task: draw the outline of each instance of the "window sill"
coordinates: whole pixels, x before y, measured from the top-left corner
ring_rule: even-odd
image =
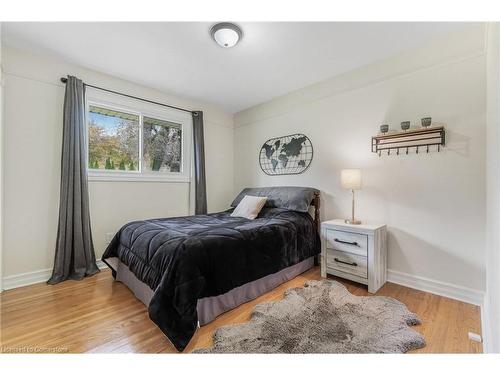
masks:
[[[183,175],[174,175],[170,174],[160,175],[149,174],[131,173],[120,173],[106,172],[100,173],[92,172],[88,172],[88,181],[117,182],[149,182],[172,183],[189,183],[191,179],[187,176]]]

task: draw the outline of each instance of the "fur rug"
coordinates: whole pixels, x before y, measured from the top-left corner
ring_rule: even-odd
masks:
[[[425,341],[422,335],[413,330],[408,326],[420,324],[419,318],[407,309],[404,304],[390,297],[360,297],[352,295],[341,283],[332,280],[308,281],[303,288],[297,288],[286,290],[284,299],[280,301],[260,304],[255,307],[250,321],[246,323],[222,327],[215,332],[213,348],[198,350],[197,353],[402,353],[425,346]]]

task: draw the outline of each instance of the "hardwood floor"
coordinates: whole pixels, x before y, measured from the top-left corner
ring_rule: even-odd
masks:
[[[69,281],[53,286],[38,284],[3,292],[0,296],[1,305],[0,350],[4,352],[114,352],[171,353],[176,351],[155,325],[149,320],[146,307],[120,282],[114,282],[110,271],[106,270],[81,282]],[[427,346],[412,353],[482,353],[482,344],[468,340],[468,331],[481,334],[480,313],[479,307],[393,284],[388,282],[377,294],[396,298],[406,304],[410,310],[418,314],[424,323],[414,328],[426,337]],[[212,333],[217,327],[249,320],[254,306],[262,302],[281,299],[285,290],[291,287],[301,287],[307,279],[320,279],[319,267],[316,267],[260,297],[220,316],[213,322],[199,329],[185,352],[212,345]],[[364,286],[337,278],[355,295],[369,295]]]

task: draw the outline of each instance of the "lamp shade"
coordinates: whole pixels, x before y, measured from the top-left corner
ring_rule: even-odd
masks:
[[[361,170],[357,169],[344,169],[342,170],[341,171],[341,184],[343,188],[348,189],[354,190],[361,189]]]

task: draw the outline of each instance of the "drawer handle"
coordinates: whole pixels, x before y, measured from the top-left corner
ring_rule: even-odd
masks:
[[[358,243],[354,241],[354,242],[345,241],[335,238],[334,241],[339,243],[351,245],[356,246],[358,246]]]
[[[355,262],[348,262],[337,259],[339,258],[334,258],[334,261],[340,263],[353,266],[356,267],[359,265]]]

